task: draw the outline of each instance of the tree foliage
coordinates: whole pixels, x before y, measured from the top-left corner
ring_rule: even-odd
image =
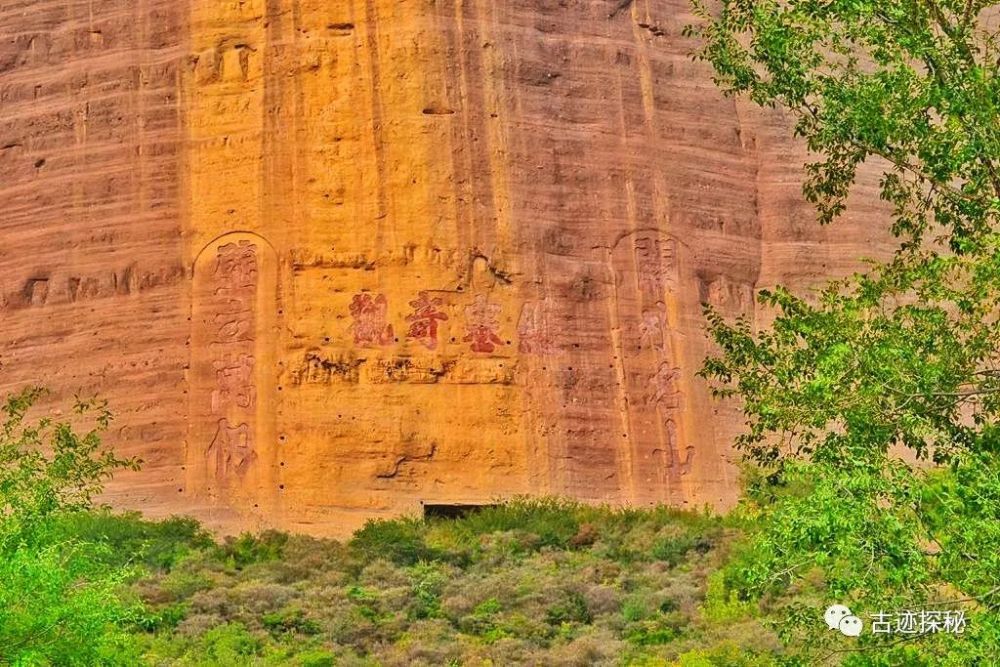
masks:
[[[135,618],[137,608],[119,595],[120,584],[132,575],[128,567],[108,567],[108,546],[61,535],[60,521],[76,512],[91,509],[105,482],[116,470],[139,467],[136,459],[123,459],[102,448],[101,436],[112,420],[104,401],[78,399],[73,410],[74,421],[91,425],[81,434],[71,422],[45,417],[33,419],[30,414],[44,391],[32,387],[9,397],[0,409],[0,664],[27,665],[87,665],[136,664],[126,626]]]
[[[760,528],[728,575],[728,585],[741,596],[760,601],[779,623],[796,659],[810,663],[841,660],[846,664],[971,664],[1000,655],[1000,624],[995,613],[1000,601],[1000,440],[996,423],[1000,408],[1000,248],[1000,84],[997,34],[988,27],[998,8],[973,0],[724,0],[716,7],[695,2],[702,23],[689,29],[724,91],[784,109],[815,158],[806,167],[804,196],[816,206],[818,223],[832,223],[844,212],[861,165],[881,173],[880,192],[888,207],[886,226],[900,241],[895,255],[813,294],[797,295],[782,287],[760,291],[759,303],[775,315],[772,327],[759,331],[748,321],[729,322],[708,307],[710,331],[720,350],[702,369],[720,395],[741,399],[748,427],[738,442],[753,469],[742,514]],[[904,637],[867,634],[850,644],[821,624],[823,607],[838,601],[863,614],[925,609],[963,609],[970,618],[966,635],[918,634]]]

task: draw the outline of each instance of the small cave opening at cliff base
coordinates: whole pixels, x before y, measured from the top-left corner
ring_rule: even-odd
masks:
[[[450,520],[459,519],[475,513],[483,509],[497,507],[497,504],[482,504],[460,503],[442,504],[444,503],[428,503],[422,502],[423,516],[425,520],[434,519],[445,519]]]

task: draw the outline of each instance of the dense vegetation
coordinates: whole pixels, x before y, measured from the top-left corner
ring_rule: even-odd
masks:
[[[58,533],[78,535],[103,545],[100,567],[115,571],[128,566],[137,572],[120,594],[133,605],[132,614],[117,625],[128,633],[122,660],[109,658],[106,664],[255,665],[618,665],[760,665],[780,644],[741,604],[726,599],[713,572],[732,535],[717,519],[665,510],[627,511],[587,508],[555,501],[517,502],[455,520],[373,522],[344,544],[272,532],[214,543],[190,520],[147,523],[138,517],[93,513],[70,515],[58,522]]]

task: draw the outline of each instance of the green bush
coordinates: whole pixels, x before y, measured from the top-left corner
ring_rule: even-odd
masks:
[[[175,629],[188,613],[189,607],[187,603],[172,603],[155,610],[145,610],[139,613],[135,621],[135,626],[146,632],[167,631]]]
[[[354,603],[357,612],[364,618],[370,621],[378,621],[383,615],[380,607],[378,595],[359,586],[354,585],[347,590],[347,596],[350,601]]]
[[[718,571],[709,575],[705,603],[702,610],[705,617],[715,622],[730,622],[749,617],[756,612],[757,606],[753,602],[740,599],[739,592],[727,586],[726,581],[728,571]]]
[[[87,541],[87,536],[75,536],[69,526],[93,506],[92,499],[103,491],[103,484],[117,469],[138,469],[138,460],[120,459],[102,447],[101,436],[112,420],[105,403],[95,400],[78,400],[74,407],[75,425],[92,421],[90,430],[79,434],[73,424],[44,417],[32,422],[28,415],[45,392],[40,389],[26,389],[0,404],[0,664],[29,665],[99,665],[136,664],[135,643],[127,631],[140,616],[140,605],[120,593],[125,583],[135,576],[132,570],[121,566],[128,560],[105,543]]]
[[[120,595],[121,588],[132,573],[126,570],[108,570],[100,562],[109,556],[105,547],[84,543],[60,543],[41,547],[8,551],[0,560],[0,664],[88,666],[93,665],[135,665],[137,660],[135,640],[126,630],[139,618],[140,608]]]
[[[444,558],[445,554],[427,545],[424,534],[425,527],[422,521],[410,517],[388,521],[369,520],[361,530],[356,533],[350,543],[351,547],[364,562],[379,559],[387,559],[398,565],[409,566],[421,561],[431,561]]]
[[[501,603],[495,598],[489,598],[476,606],[472,613],[461,620],[459,626],[466,633],[483,637],[487,642],[491,643],[503,637],[505,634],[498,624],[500,615],[503,609]]]
[[[262,640],[248,631],[242,624],[233,623],[219,626],[211,629],[204,634],[191,652],[199,664],[230,665],[249,664],[248,658],[253,658],[261,656],[264,650],[264,644]]]
[[[546,613],[546,622],[550,625],[558,626],[567,623],[588,624],[592,622],[593,618],[589,610],[586,599],[578,592],[574,591],[563,592],[562,598],[557,604],[549,608]]]
[[[336,664],[334,655],[328,651],[320,650],[307,650],[296,657],[294,664],[298,667],[332,667]]]
[[[409,569],[412,585],[412,599],[409,605],[409,618],[418,619],[436,618],[442,616],[441,601],[441,593],[446,582],[444,573],[432,564],[420,563]]]
[[[268,630],[275,634],[290,633],[298,633],[308,635],[315,635],[321,632],[321,627],[316,621],[309,618],[302,609],[290,608],[266,614],[262,617],[262,625]]]
[[[20,559],[5,562],[22,573],[0,596],[2,640],[11,654],[32,664],[103,665],[175,664],[189,666],[439,664],[563,664],[606,663],[615,650],[627,651],[634,664],[664,664],[658,653],[674,642],[689,641],[697,608],[691,602],[705,576],[695,566],[700,536],[711,534],[716,519],[657,510],[625,512],[558,501],[520,501],[453,520],[369,522],[347,545],[271,532],[213,542],[195,521],[181,519],[153,522],[103,511],[60,513],[39,524],[36,534],[57,542],[40,560],[32,550],[34,571]],[[7,635],[32,633],[35,621],[59,626],[63,644],[46,642],[44,651],[12,653],[18,642]],[[632,553],[627,567],[607,558],[610,552]],[[34,590],[33,606],[8,603],[25,595],[23,589]],[[666,569],[655,555],[684,568]]]
[[[288,534],[277,531],[269,530],[255,536],[247,533],[242,534],[237,537],[226,537],[223,543],[217,547],[220,556],[228,566],[238,569],[242,569],[254,564],[263,563],[280,559],[289,540]]]
[[[537,540],[528,543],[535,549],[547,546],[567,547],[580,530],[583,508],[577,503],[560,499],[542,499],[538,500],[516,499],[509,502],[483,508],[465,517],[456,525],[456,529],[471,538],[484,535],[514,531],[518,533],[537,536]]]
[[[158,522],[145,520],[136,512],[117,514],[103,510],[88,512],[77,512],[55,517],[50,527],[50,538],[55,541],[66,539],[82,539],[108,545],[106,565],[117,566],[141,564],[151,569],[165,571],[174,566],[182,557],[195,550],[204,549],[215,544],[210,535],[195,520],[188,517],[175,517]]]

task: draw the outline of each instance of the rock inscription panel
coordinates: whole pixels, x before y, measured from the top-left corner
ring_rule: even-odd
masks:
[[[264,240],[249,234],[231,234],[218,239],[205,248],[195,261],[192,304],[191,379],[190,402],[191,418],[186,457],[188,492],[197,500],[213,503],[221,502],[258,508],[268,495],[269,466],[273,455],[273,430],[263,401],[273,389],[271,338],[268,334],[277,310],[274,251]]]
[[[631,492],[638,501],[683,503],[681,476],[690,471],[694,454],[693,448],[684,444],[682,418],[685,394],[678,337],[676,333],[677,291],[679,283],[679,245],[676,239],[655,230],[640,231],[623,236],[611,250],[610,263],[615,282],[614,315],[619,330],[617,356],[622,391],[623,421],[627,439],[626,452],[622,465],[632,486]]]

